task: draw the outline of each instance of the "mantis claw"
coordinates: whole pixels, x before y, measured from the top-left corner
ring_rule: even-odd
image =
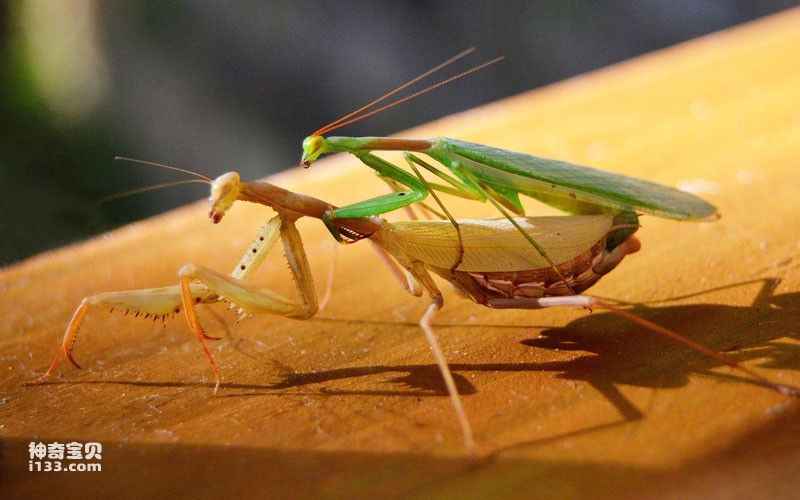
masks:
[[[341,236],[333,221],[336,217],[333,211],[333,207],[329,207],[322,215],[322,220],[324,224],[336,241],[344,245],[346,242]]]
[[[82,368],[74,359],[72,355],[71,350],[67,349],[63,349],[67,357],[73,366],[74,366],[79,369],[83,369]]]

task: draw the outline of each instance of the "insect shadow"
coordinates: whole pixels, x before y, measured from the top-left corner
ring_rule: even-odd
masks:
[[[619,386],[626,385],[660,389],[677,388],[687,384],[691,375],[698,374],[760,385],[758,381],[736,375],[711,372],[721,364],[679,344],[652,334],[612,314],[596,312],[575,320],[563,327],[545,328],[537,338],[522,340],[522,344],[533,348],[580,352],[579,356],[566,361],[494,363],[449,363],[461,395],[475,394],[478,390],[463,374],[471,372],[512,372],[539,371],[558,372],[557,378],[588,383],[612,403],[625,421],[639,419],[644,414],[620,392]],[[792,334],[800,320],[800,292],[772,295],[779,280],[763,279],[707,290],[701,294],[762,281],[761,291],[751,306],[736,306],[709,304],[650,307],[646,305],[633,306],[630,311],[742,362],[759,358],[758,370],[800,370],[800,346],[777,340]],[[309,372],[297,372],[275,362],[280,380],[263,388],[273,390],[284,390],[349,378],[371,376],[386,373],[399,373],[397,377],[386,382],[403,385],[404,389],[365,391],[323,389],[318,393],[329,395],[379,395],[448,396],[436,365],[376,365]],[[453,328],[493,328],[492,325],[452,325]],[[449,327],[438,323],[437,329],[444,331]],[[525,327],[493,326],[517,330]]]

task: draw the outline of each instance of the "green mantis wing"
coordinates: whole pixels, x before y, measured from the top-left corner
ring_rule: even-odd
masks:
[[[593,169],[561,161],[548,159],[447,138],[436,138],[434,147],[424,152],[449,167],[466,182],[474,180],[489,188],[522,213],[523,209],[518,198],[519,193],[525,194],[570,214],[588,214],[608,211],[629,210],[677,220],[700,220],[716,218],[716,208],[694,195],[666,186],[645,180]],[[465,176],[459,172],[460,168],[469,173]]]

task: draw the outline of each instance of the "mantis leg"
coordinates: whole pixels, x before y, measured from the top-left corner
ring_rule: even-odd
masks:
[[[99,307],[113,310],[122,310],[128,313],[147,318],[162,319],[171,317],[180,312],[182,306],[181,291],[179,286],[170,286],[158,288],[102,293],[85,297],[75,311],[71,320],[65,332],[62,343],[48,371],[36,381],[40,383],[52,375],[61,356],[65,354],[74,367],[81,368],[72,355],[73,347],[83,320],[90,307]],[[219,300],[216,295],[200,285],[191,285],[191,292],[198,303],[213,303]]]
[[[424,202],[417,202],[417,207],[423,212],[423,216],[428,220],[433,219],[433,216],[443,220],[446,216],[440,212]],[[392,192],[404,191],[404,187],[394,180],[383,176],[377,176],[389,186]],[[409,220],[419,220],[420,218],[412,209],[412,204],[405,207]]]
[[[297,319],[308,319],[318,311],[318,301],[311,272],[301,239],[293,220],[280,215],[271,220],[256,237],[252,248],[248,250],[231,276],[226,275],[205,267],[187,263],[179,272],[182,300],[187,321],[191,329],[195,334],[213,370],[216,380],[214,391],[216,395],[221,383],[221,378],[214,361],[203,341],[210,338],[205,334],[194,307],[196,300],[191,291],[191,281],[198,280],[220,298],[239,307],[241,316],[256,313],[269,313]],[[258,267],[270,247],[274,244],[276,229],[278,229],[300,298],[299,302],[287,298],[268,289],[251,285],[241,279]],[[241,277],[237,277],[237,268],[240,272]],[[265,244],[270,245],[265,249],[261,246]]]
[[[402,263],[408,271],[411,277],[430,293],[432,299],[430,304],[419,322],[419,326],[423,331],[445,384],[458,421],[460,425],[465,445],[468,450],[473,450],[475,446],[472,429],[463,406],[457,387],[446,359],[442,351],[432,325],[433,319],[443,305],[443,298],[441,292],[433,281],[430,275],[425,269],[423,264],[419,262],[407,263]]]
[[[323,219],[360,217],[384,214],[422,200],[428,195],[428,187],[416,177],[388,162],[374,155],[366,153],[356,155],[362,162],[374,170],[379,176],[394,180],[401,186],[405,186],[408,190],[401,190],[385,195],[380,196],[328,211]]]
[[[49,370],[37,381],[42,382],[53,373],[61,355],[65,354],[75,366],[79,367],[72,357],[71,351],[80,326],[90,305],[113,309],[121,309],[139,315],[158,318],[174,315],[183,309],[190,327],[197,337],[210,363],[216,379],[215,394],[219,387],[221,379],[213,359],[205,345],[204,340],[216,340],[205,334],[195,311],[195,305],[227,301],[239,307],[243,315],[254,313],[271,313],[293,318],[306,319],[316,313],[318,306],[313,280],[300,236],[293,221],[279,214],[268,222],[259,232],[250,247],[229,276],[198,265],[187,264],[179,272],[181,285],[152,289],[104,293],[85,298],[76,310],[65,334],[63,342]],[[270,290],[250,285],[244,279],[258,268],[279,237],[283,242],[284,250],[296,283],[301,301],[294,301]]]
[[[416,297],[420,297],[422,293],[419,283],[405,268],[399,266],[387,251],[382,247],[371,240],[369,240],[378,256],[387,267],[391,274],[408,293]]]
[[[442,191],[458,196],[470,199],[480,199],[480,195],[471,190],[468,186],[449,176],[434,167],[419,161],[425,169],[433,172],[452,185],[430,184],[420,177],[412,175],[383,159],[367,152],[353,153],[366,165],[374,170],[384,180],[391,179],[390,185],[397,186],[406,186],[406,190],[397,189],[391,193],[327,211],[323,216],[323,222],[337,241],[342,242],[342,238],[332,222],[334,218],[348,218],[378,215],[390,212],[424,200],[432,190]]]
[[[383,180],[390,179],[394,181],[394,192],[345,206],[328,210],[323,214],[322,221],[336,240],[341,243],[345,243],[333,222],[334,218],[346,218],[372,216],[387,213],[421,201],[428,195],[428,189],[420,180],[386,161],[369,153],[363,153],[357,155],[360,160],[375,171]],[[406,190],[396,189],[400,186],[406,186]]]
[[[468,450],[473,450],[475,446],[472,429],[463,406],[449,366],[440,347],[435,333],[431,325],[434,318],[443,305],[443,300],[441,294],[433,297],[432,301],[422,318],[420,320],[419,324],[425,335],[445,383],[449,395],[461,428],[465,445]]]

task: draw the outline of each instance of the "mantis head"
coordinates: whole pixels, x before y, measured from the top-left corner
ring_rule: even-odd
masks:
[[[210,204],[209,213],[209,217],[215,224],[219,222],[239,196],[241,186],[239,173],[234,172],[230,172],[217,177],[211,184],[211,194],[209,200]]]
[[[304,139],[302,144],[303,152],[301,159],[301,163],[306,167],[310,167],[311,163],[315,161],[319,156],[325,152],[325,139],[319,135],[311,135]]]

